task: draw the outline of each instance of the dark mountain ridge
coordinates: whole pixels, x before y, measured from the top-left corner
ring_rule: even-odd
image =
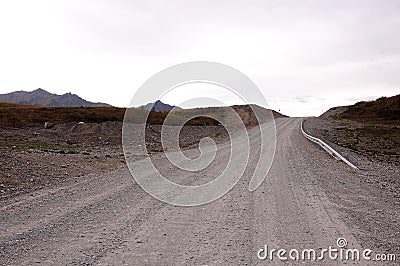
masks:
[[[158,111],[156,112],[163,111],[169,111],[175,108],[175,110],[181,110],[182,108],[175,106],[174,106],[167,104],[164,103],[159,100],[157,100],[157,101],[153,103],[149,103],[145,105],[139,107],[139,108],[147,110]]]
[[[96,103],[85,100],[77,95],[70,93],[68,93],[61,95],[54,94],[40,88],[33,91],[17,91],[5,94],[0,94],[0,102],[6,102],[24,104],[40,106],[61,107],[81,107],[79,106],[88,107],[109,107],[110,105],[103,103]]]

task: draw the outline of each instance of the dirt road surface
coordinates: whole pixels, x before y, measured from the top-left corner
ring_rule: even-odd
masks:
[[[368,248],[381,253],[398,253],[399,201],[378,188],[363,182],[358,173],[343,163],[335,160],[304,138],[299,131],[300,118],[284,118],[276,120],[277,138],[275,159],[267,177],[258,189],[252,192],[247,190],[255,162],[252,158],[244,175],[233,189],[223,197],[209,204],[195,207],[177,207],[156,200],[137,185],[125,166],[101,175],[89,175],[68,186],[41,190],[1,202],[0,211],[0,265],[30,265],[34,264],[55,265],[173,265],[179,264],[200,265],[266,265],[283,264],[276,257],[271,261],[258,259],[257,253],[262,247],[292,249],[337,247],[336,242],[338,238],[346,238],[349,248]],[[229,146],[222,145],[215,161],[206,172],[177,174],[160,154],[153,157],[162,171],[179,182],[192,184],[211,180],[226,164],[226,156],[229,152]],[[252,156],[256,156],[259,139],[257,133],[250,131]],[[326,259],[318,264],[334,265],[343,264],[343,261]],[[354,213],[364,213],[365,219],[358,219]],[[290,264],[301,263],[308,265],[309,261],[290,261]],[[369,227],[377,221],[378,226],[373,232]],[[374,262],[359,261],[363,266]],[[374,214],[376,221],[368,220]]]

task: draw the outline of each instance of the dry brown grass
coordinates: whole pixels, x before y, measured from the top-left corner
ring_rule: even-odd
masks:
[[[0,128],[22,128],[43,126],[45,122],[50,122],[54,124],[72,122],[99,123],[109,121],[123,121],[124,119],[126,108],[108,107],[47,107],[27,105],[11,103],[0,103]],[[164,111],[158,112],[135,108],[130,108],[126,120],[133,123],[143,123],[148,114],[147,123],[159,125],[163,124],[166,117],[169,115],[169,124],[173,124],[179,125],[190,116],[197,116],[186,123],[187,125],[200,126],[215,126],[220,123],[208,116],[213,115],[223,118],[227,113],[227,107],[211,107],[209,108],[201,108],[172,111]],[[239,115],[246,126],[253,126],[257,125],[257,121],[249,105],[233,106],[233,108]],[[261,111],[265,113],[265,117],[268,117],[269,111],[258,106],[251,106],[254,108],[261,108]],[[273,112],[275,117],[281,117],[281,114]]]
[[[60,123],[75,122],[98,123],[108,121],[122,121],[125,110],[124,108],[108,107],[46,107],[7,103],[0,103],[0,127],[5,128],[23,128],[28,127],[43,126],[45,122]]]
[[[354,120],[359,122],[376,123],[395,123],[400,124],[400,95],[390,97],[382,97],[374,101],[365,101],[359,102],[351,106],[348,106],[346,110],[340,114],[337,115],[337,118],[342,119],[349,119]]]
[[[8,103],[0,103],[0,128],[22,128],[43,126],[45,122],[50,122],[54,124],[72,122],[99,123],[109,121],[123,121],[126,109],[127,108],[107,107],[47,107]],[[147,123],[161,125],[164,121],[169,112],[168,111],[160,112],[151,111],[149,114],[147,110],[132,108],[132,122],[142,122],[141,119],[143,119],[148,115]],[[191,125],[212,126],[217,125],[218,122],[208,117],[196,117],[186,124]],[[184,118],[177,115],[172,115],[172,120],[183,120]]]

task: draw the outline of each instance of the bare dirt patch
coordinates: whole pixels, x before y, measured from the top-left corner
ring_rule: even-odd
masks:
[[[0,129],[0,199],[63,183],[70,182],[88,174],[96,174],[126,165],[121,143],[122,122],[114,121],[99,123],[82,123],[72,122],[56,124],[50,130],[42,127],[37,127],[6,129]],[[180,146],[184,149],[195,148],[202,137],[212,137],[218,142],[222,141],[228,136],[223,126],[185,126],[182,130],[180,136]],[[135,154],[135,159],[141,159],[151,153],[163,152],[163,147],[160,142],[162,125],[147,125],[146,130],[146,147],[149,154]]]

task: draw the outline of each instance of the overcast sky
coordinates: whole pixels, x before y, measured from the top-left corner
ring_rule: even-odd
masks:
[[[0,93],[41,88],[57,94],[72,92],[88,100],[105,102],[118,106],[127,106],[138,87],[154,74],[172,65],[190,61],[214,61],[232,66],[250,77],[259,87],[271,107],[286,114],[297,116],[318,115],[332,106],[351,104],[360,100],[373,99],[379,96],[391,96],[400,93],[400,0],[287,1],[283,0],[262,1],[100,1],[12,0],[0,2]],[[227,104],[241,103],[224,90],[214,90],[213,86],[188,85],[163,98],[169,104],[178,104],[193,96],[216,97]]]

